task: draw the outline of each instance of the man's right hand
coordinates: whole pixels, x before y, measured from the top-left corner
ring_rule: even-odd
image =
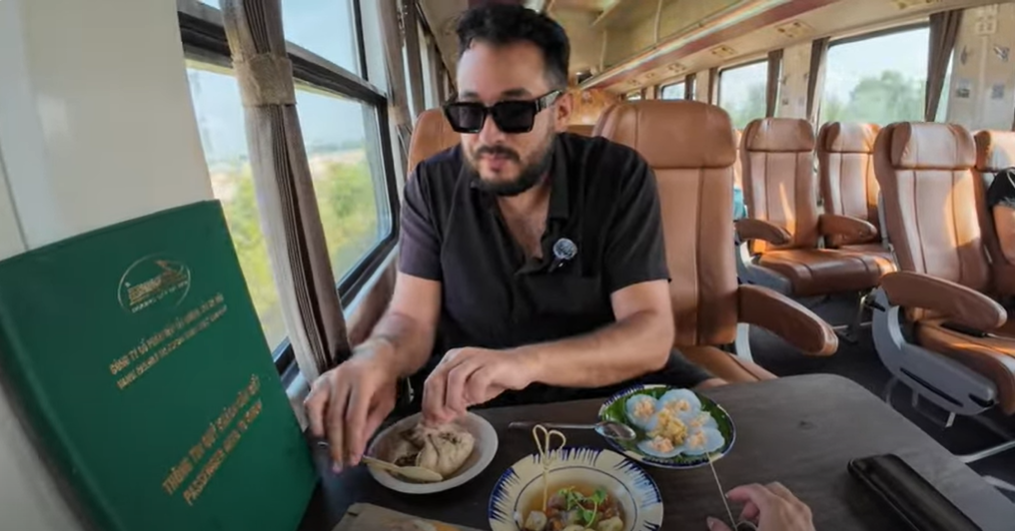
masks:
[[[398,375],[390,359],[394,353],[394,348],[389,342],[382,340],[369,340],[354,349],[353,356],[347,361],[320,376],[314,383],[305,403],[311,429],[314,436],[328,439],[335,472],[339,472],[345,466],[356,466],[360,461],[368,440],[394,408]]]
[[[758,531],[815,531],[810,508],[780,483],[776,482],[765,485],[753,484],[734,488],[726,495],[729,500],[745,504],[740,519],[757,523]],[[726,524],[715,518],[708,518],[709,531],[731,531]]]

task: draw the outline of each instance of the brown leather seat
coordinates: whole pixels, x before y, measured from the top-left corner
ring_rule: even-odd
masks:
[[[810,123],[803,119],[767,118],[753,121],[745,128],[742,146],[744,189],[749,219],[737,220],[737,232],[744,240],[752,240],[753,264],[775,273],[788,281],[790,294],[797,296],[811,296],[840,292],[865,290],[875,287],[883,273],[895,270],[894,264],[880,252],[870,253],[858,248],[847,251],[818,248],[820,236],[846,238],[857,242],[878,234],[873,225],[863,220],[832,214],[819,214],[817,210],[813,164],[814,135]]]
[[[411,138],[408,156],[407,176],[411,174],[420,162],[440,152],[457,145],[460,141],[460,135],[453,130],[441,109],[430,109],[421,113],[418,117]]]
[[[567,127],[567,132],[584,136],[593,136],[594,125],[578,124],[572,124]]]
[[[984,213],[990,218],[982,223],[986,224],[993,223],[995,239],[988,240],[987,244],[992,256],[992,264],[997,291],[1004,294],[1015,294],[1015,208],[995,207],[992,211]],[[985,186],[989,186],[993,181],[996,173],[1015,166],[1015,131],[978,131],[974,137],[977,151],[976,169],[984,181]]]
[[[837,339],[829,325],[798,303],[769,289],[756,286],[739,286],[731,250],[733,246],[733,166],[736,160],[736,143],[728,115],[718,107],[699,102],[651,100],[618,104],[606,113],[597,126],[603,137],[636,148],[654,170],[660,196],[668,263],[672,280],[670,287],[676,327],[675,347],[683,351],[688,358],[728,381],[751,381],[772,378],[772,374],[753,363],[720,350],[717,346],[732,344],[736,338],[738,322],[754,324],[773,331],[802,350],[815,355],[829,355],[837,349]]]
[[[875,146],[875,170],[883,194],[887,237],[895,249],[901,272],[886,275],[881,284],[891,304],[905,308],[908,321],[914,324],[916,341],[921,347],[949,357],[992,380],[997,388],[997,402],[1007,414],[1015,413],[1015,320],[996,300],[994,272],[988,259],[995,236],[986,211],[984,180],[974,172],[976,153],[973,138],[959,125],[928,123],[900,123],[887,126],[878,137]],[[988,333],[987,337],[958,331],[946,322]]]
[[[877,124],[837,122],[830,122],[821,127],[817,140],[817,151],[819,164],[820,188],[825,212],[854,218],[871,223],[879,232],[852,242],[838,235],[831,235],[825,239],[828,247],[854,251],[865,254],[877,254],[890,261],[894,261],[892,254],[881,242],[878,202],[879,190],[873,167],[873,145],[880,128]]]

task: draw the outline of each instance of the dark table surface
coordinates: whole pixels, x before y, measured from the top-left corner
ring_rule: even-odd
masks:
[[[812,508],[818,530],[898,530],[900,525],[846,472],[849,459],[887,453],[899,455],[986,531],[1010,531],[1015,529],[1015,506],[939,444],[868,391],[847,379],[829,375],[809,375],[712,389],[703,392],[727,409],[737,427],[737,440],[730,453],[715,465],[726,490],[740,484],[780,481]],[[323,478],[311,501],[300,528],[307,531],[331,531],[352,503],[367,502],[426,518],[488,530],[487,500],[500,474],[534,449],[530,433],[505,429],[514,419],[568,422],[594,422],[600,404],[598,400],[478,410],[498,430],[500,446],[493,463],[475,479],[453,490],[431,495],[416,496],[393,492],[375,482],[363,466],[336,475],[331,472],[325,453],[314,454]],[[706,529],[706,516],[724,517],[725,511],[708,467],[682,471],[646,468],[661,490],[665,506],[664,529]],[[569,444],[608,448],[606,443],[593,433],[569,432]]]

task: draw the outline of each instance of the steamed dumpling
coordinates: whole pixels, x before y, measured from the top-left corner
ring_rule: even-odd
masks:
[[[450,477],[462,466],[472,453],[475,442],[471,433],[452,423],[433,428],[424,427],[421,423],[414,431],[411,438],[415,442],[422,443],[416,461],[416,465],[434,471],[446,478]]]
[[[657,403],[656,399],[650,396],[641,394],[635,394],[627,399],[625,406],[626,415],[629,421],[636,426],[645,429],[649,426],[657,409]]]
[[[723,436],[717,429],[705,427],[703,428],[691,430],[684,442],[679,448],[679,452],[685,455],[694,456],[702,455],[712,453],[722,448],[725,444],[725,440]]]
[[[678,414],[678,417],[686,424],[689,429],[709,428],[718,429],[718,424],[712,415],[707,412],[698,410],[700,411],[689,411]]]
[[[694,392],[684,389],[670,390],[664,394],[659,398],[658,402],[660,409],[666,409],[675,414],[701,411],[701,404],[700,400]]]
[[[638,447],[640,451],[647,455],[660,458],[670,458],[681,454],[682,446],[674,445],[672,440],[666,437],[657,436],[651,439],[645,439],[638,443]]]

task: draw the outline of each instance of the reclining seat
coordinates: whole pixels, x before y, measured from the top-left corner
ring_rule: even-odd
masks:
[[[840,235],[832,235],[826,238],[826,245],[831,248],[874,254],[894,262],[891,252],[882,244],[878,208],[879,187],[874,173],[873,158],[873,145],[880,127],[874,124],[839,122],[832,122],[821,126],[817,141],[821,195],[826,213],[855,218],[869,223],[876,229],[875,233],[852,241]]]
[[[733,166],[737,156],[734,135],[728,115],[718,107],[699,102],[650,100],[618,104],[602,117],[597,127],[605,138],[635,148],[654,170],[660,199],[676,331],[675,347],[691,360],[721,378],[735,382],[768,379],[774,376],[750,361],[750,352],[745,333],[738,340],[738,323],[754,324],[772,331],[809,355],[831,355],[837,348],[838,340],[830,326],[809,310],[785,296],[761,286],[739,286],[731,249],[734,243],[733,224]],[[737,356],[716,348],[735,343]]]
[[[748,217],[736,221],[737,233],[742,240],[751,242],[753,256],[742,244],[738,257],[738,271],[744,281],[767,286],[789,295],[804,297],[841,292],[868,290],[876,286],[882,275],[894,269],[894,264],[883,255],[818,248],[820,236],[845,238],[851,241],[869,239],[878,233],[870,222],[834,214],[818,215],[813,167],[814,134],[810,123],[803,119],[767,118],[751,122],[744,130],[742,145],[743,175]]]
[[[407,177],[411,174],[417,165],[424,160],[460,143],[460,135],[454,131],[441,109],[429,109],[422,112],[417,118],[409,146]]]
[[[999,293],[1011,295],[1015,292],[1015,209],[996,208],[985,212],[989,219],[984,223],[993,222],[996,238],[988,239],[987,245],[991,255],[994,279]],[[996,173],[1015,166],[1015,131],[980,131],[974,136],[977,152],[976,169],[988,188],[993,181]]]
[[[972,136],[959,125],[933,123],[897,123],[884,128],[875,142],[875,171],[882,191],[887,238],[896,251],[900,272],[885,275],[875,297],[873,327],[876,349],[889,371],[918,395],[954,414],[975,415],[996,404],[1007,414],[1015,414],[1015,320],[997,301],[988,253],[993,230],[985,211],[985,190],[983,180],[973,172],[976,156]],[[968,462],[1015,445],[1010,444],[967,458]],[[900,322],[900,309],[905,311],[906,334]]]

